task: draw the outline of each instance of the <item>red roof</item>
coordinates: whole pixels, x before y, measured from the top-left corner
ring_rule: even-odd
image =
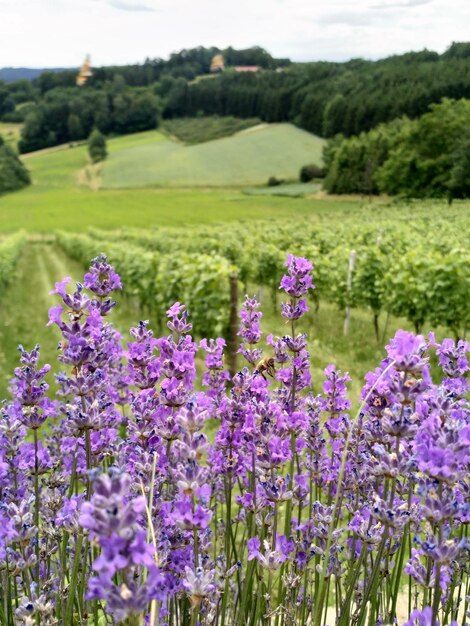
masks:
[[[235,66],[235,71],[240,72],[256,72],[260,70],[260,67],[258,66]]]

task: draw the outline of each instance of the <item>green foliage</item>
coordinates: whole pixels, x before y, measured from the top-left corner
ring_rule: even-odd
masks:
[[[229,263],[225,258],[217,255],[195,254],[188,255],[183,253],[162,255],[158,257],[158,265],[155,279],[156,307],[160,313],[159,318],[163,319],[164,313],[173,302],[177,301],[184,302],[190,314],[195,333],[201,337],[228,336],[229,309],[230,305],[229,276],[236,273],[236,268]]]
[[[98,129],[94,129],[91,134],[88,141],[88,149],[90,157],[93,163],[96,163],[105,160],[107,156],[107,152],[106,139],[102,133]]]
[[[377,176],[378,185],[382,191],[392,194],[399,194],[415,197],[433,197],[446,196],[454,184],[459,195],[466,194],[467,190],[462,181],[465,171],[459,173],[461,156],[468,138],[468,121],[470,114],[470,100],[444,100],[441,104],[432,106],[430,111],[417,120],[404,127],[399,139]]]
[[[268,179],[267,184],[268,187],[274,187],[279,186],[284,182],[282,179],[278,179],[278,178],[274,176],[270,176]]]
[[[27,114],[24,124],[21,131],[21,138],[17,146],[22,153],[29,152],[52,146],[58,143],[56,132],[49,127],[46,120],[46,111],[44,107],[38,106]]]
[[[405,119],[397,120],[385,125],[381,125],[369,132],[346,139],[337,136],[330,141],[324,151],[324,158],[327,171],[324,188],[331,193],[376,193],[380,192],[411,197],[467,197],[470,193],[470,135],[468,129],[468,120],[470,116],[470,100],[444,100],[441,104],[431,105],[431,111],[412,121]]]
[[[11,283],[15,276],[15,271],[16,265],[26,242],[26,236],[23,230],[12,235],[0,240],[0,289],[2,290]]]
[[[68,117],[67,124],[68,135],[71,140],[80,140],[83,136],[83,131],[82,124],[80,120],[79,116],[74,113],[70,113]]]
[[[380,190],[377,179],[380,174],[380,169],[390,156],[390,152],[400,141],[409,125],[407,120],[403,119],[394,121],[386,125],[381,125],[367,133],[362,133],[358,136],[345,139],[340,136],[335,136],[328,144],[324,152],[325,164],[327,168],[327,174],[325,180],[325,189],[330,193],[354,193],[367,194],[376,193]]]
[[[451,154],[451,159],[453,164],[450,173],[448,182],[449,194],[449,200],[455,197],[461,198],[470,197],[470,131],[467,127],[460,137],[456,140],[455,147]]]
[[[225,137],[257,125],[262,121],[258,118],[242,119],[229,116],[209,116],[205,117],[185,118],[178,118],[165,120],[162,125],[163,130],[186,144],[191,145]]]
[[[435,326],[440,325],[451,329],[456,337],[461,337],[465,335],[470,321],[470,310],[468,306],[470,287],[470,256],[467,250],[457,249],[438,257],[432,270],[433,278],[433,290],[435,297],[429,312],[429,322]]]
[[[30,184],[30,176],[28,171],[11,147],[5,143],[0,135],[0,195],[6,193],[20,189]]]
[[[206,115],[234,115],[238,117],[258,117],[267,122],[290,121],[317,135],[331,137],[338,133],[350,136],[369,130],[380,124],[405,115],[413,119],[428,111],[431,104],[439,102],[443,97],[461,98],[470,96],[470,70],[465,53],[452,46],[448,52],[440,56],[430,51],[397,55],[374,62],[355,59],[345,63],[331,63],[321,62],[289,65],[283,72],[267,71],[251,75],[225,72],[211,80],[188,82],[171,89],[165,102],[164,117],[196,116],[200,110]]]
[[[434,284],[434,270],[437,260],[435,251],[426,251],[422,249],[413,249],[396,260],[393,270],[387,274],[385,288],[387,295],[387,306],[392,314],[406,317],[414,326],[415,332],[420,333],[424,324],[429,319],[437,293]]]
[[[16,109],[10,112],[3,115],[1,120],[6,123],[19,124],[23,122],[25,118],[27,112],[27,108],[25,106],[24,109]]]
[[[306,183],[311,181],[317,178],[324,178],[325,172],[323,168],[315,164],[310,164],[302,167],[299,174],[299,179],[301,183]]]
[[[57,242],[70,257],[81,262],[86,269],[98,248],[107,255],[120,274],[127,293],[136,299],[143,312],[151,312],[160,322],[164,320],[166,310],[176,301],[184,302],[190,312],[195,334],[200,337],[226,335],[228,330],[229,308],[230,304],[229,291],[229,276],[237,273],[237,269],[224,257],[214,254],[182,254],[176,255],[171,252],[165,254],[147,251],[141,247],[120,241],[109,241],[105,239],[94,239],[86,235],[58,232]]]
[[[0,82],[0,119],[5,115],[14,111],[15,107],[15,103],[6,85]]]
[[[336,94],[332,99],[327,102],[324,109],[322,135],[325,137],[330,137],[337,133],[337,129],[342,127],[346,111],[347,106],[345,97],[341,94]]]
[[[74,86],[76,71],[44,72],[32,84],[22,80],[0,86],[0,115],[10,115],[18,110],[15,106],[28,101],[31,105],[26,121],[21,151],[26,152],[87,137],[95,125],[104,133],[129,133],[157,127],[157,117],[170,118],[206,116],[232,116],[236,118],[258,118],[266,122],[291,122],[317,135],[331,137],[339,133],[350,136],[369,130],[380,124],[405,115],[413,119],[428,111],[431,105],[440,101],[443,97],[470,98],[470,71],[466,51],[469,44],[454,44],[442,55],[427,51],[394,56],[374,62],[355,59],[345,63],[291,63],[285,59],[275,59],[261,48],[255,47],[245,50],[209,48],[201,47],[172,54],[168,60],[148,59],[141,65],[95,68],[90,81],[81,89]],[[254,73],[226,71],[208,80],[199,80],[209,76],[211,58],[220,52],[224,55],[227,69],[234,65],[258,65],[263,71]],[[75,122],[68,124],[70,114],[80,117],[80,126]]]
[[[377,339],[379,339],[379,317],[384,312],[405,319],[420,333],[425,323],[450,328],[456,336],[463,336],[470,320],[468,301],[470,294],[470,249],[466,240],[468,218],[461,214],[454,225],[434,217],[431,221],[424,213],[411,224],[408,219],[409,208],[403,211],[402,220],[383,217],[366,226],[367,213],[343,221],[329,221],[323,225],[303,219],[301,229],[293,229],[287,221],[256,222],[208,227],[193,227],[190,233],[183,229],[161,228],[157,231],[124,230],[111,232],[91,230],[88,236],[101,248],[104,241],[125,244],[128,248],[146,250],[155,254],[162,281],[155,286],[156,302],[161,297],[167,300],[180,299],[183,287],[179,284],[181,267],[191,258],[197,267],[199,257],[213,256],[226,259],[244,284],[251,284],[268,289],[275,303],[288,252],[308,257],[314,262],[315,300],[334,304],[340,312],[348,307],[370,311]],[[347,286],[350,257],[354,250],[355,258],[350,290]],[[186,298],[191,299],[191,289],[197,289],[190,274],[189,285]],[[173,268],[176,274],[166,285],[163,276],[172,276]],[[173,250],[182,251],[174,259]],[[170,265],[160,265],[165,258]],[[430,231],[440,234],[431,238]],[[197,271],[205,276],[203,269]],[[227,314],[227,308],[220,305]]]
[[[6,144],[7,144],[16,151],[17,142],[20,136],[21,130],[21,126],[20,124],[5,122],[0,122],[0,135],[3,139]]]
[[[102,89],[57,88],[47,91],[39,103],[30,108],[24,122],[19,148],[22,154],[51,146],[86,139],[94,128],[98,128],[102,133],[126,134],[156,128],[159,109],[159,99],[149,90],[130,89],[124,84],[121,89],[118,81],[104,85]]]

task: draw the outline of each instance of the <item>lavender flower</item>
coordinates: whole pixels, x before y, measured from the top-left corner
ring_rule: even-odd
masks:
[[[462,341],[428,339],[400,330],[387,346],[387,356],[377,370],[366,375],[359,414],[350,416],[349,376],[332,365],[324,369],[321,393],[311,393],[312,369],[307,336],[295,327],[307,308],[306,297],[312,287],[312,265],[304,258],[289,256],[281,287],[289,296],[282,313],[290,323],[290,334],[265,338],[271,349],[275,381],[267,380],[252,367],[237,372],[228,388],[223,338],[200,340],[205,362],[202,380],[197,380],[196,346],[186,308],[179,301],[167,310],[168,336],[156,337],[145,320],[132,329],[126,350],[108,315],[113,311],[112,291],[122,288],[119,277],[102,254],[94,259],[84,281],[72,287],[69,277],[57,283],[53,292],[62,302],[50,310],[49,321],[61,331],[58,359],[64,370],[55,375],[59,388],[54,400],[47,383],[49,366],[39,366],[39,348],[21,353],[11,386],[13,398],[0,407],[0,534],[1,614],[8,624],[69,624],[85,620],[168,626],[174,622],[204,626],[226,624],[322,624],[329,590],[335,588],[338,623],[397,623],[397,593],[407,583],[414,607],[406,626],[433,626],[469,612],[464,599],[468,582],[469,548],[465,528],[470,520],[470,403],[467,396],[468,346]],[[251,366],[258,363],[261,313],[257,298],[246,298],[241,315],[242,352]],[[440,371],[434,379],[435,360],[429,356],[435,350]]]
[[[431,607],[426,607],[421,611],[417,609],[412,612],[410,616],[408,621],[403,626],[440,626],[440,622],[436,619],[433,623],[433,613]],[[458,626],[458,623],[455,621],[451,621],[448,626]]]

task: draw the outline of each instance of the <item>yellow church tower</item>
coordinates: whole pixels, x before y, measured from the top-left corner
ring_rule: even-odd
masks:
[[[88,80],[92,76],[90,55],[87,55],[84,62],[81,67],[77,76],[76,81],[77,86],[83,86]]]
[[[224,71],[225,67],[223,55],[221,54],[216,54],[212,59],[210,68],[210,72],[212,73],[216,73]]]

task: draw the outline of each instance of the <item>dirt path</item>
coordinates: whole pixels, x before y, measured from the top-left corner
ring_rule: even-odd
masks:
[[[79,186],[83,186],[88,188],[93,191],[97,191],[100,189],[102,181],[101,176],[102,167],[102,163],[92,165],[88,164],[77,173],[76,177],[76,181]]]

